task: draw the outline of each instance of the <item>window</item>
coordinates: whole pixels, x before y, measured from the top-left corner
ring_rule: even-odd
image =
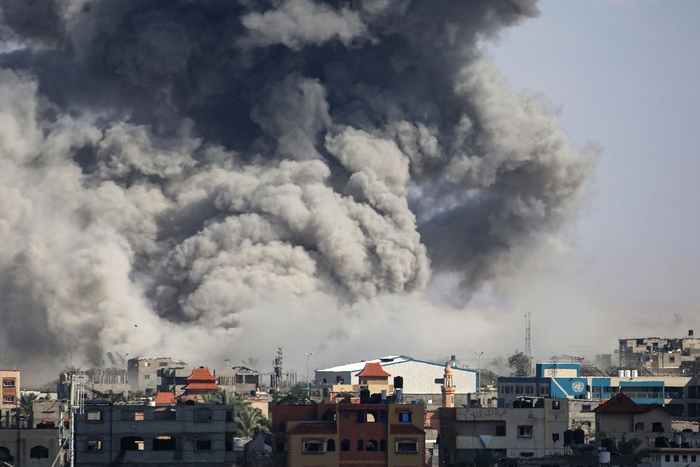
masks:
[[[364,441],[361,439],[360,438],[357,442],[357,451],[360,452],[364,451]]]
[[[688,461],[688,457],[685,453],[683,456],[682,454],[682,462],[686,462]]]
[[[496,428],[496,432],[495,436],[506,436],[506,428],[505,424],[503,425],[497,425]]]
[[[16,381],[7,379],[3,381],[3,386],[6,388],[11,388],[15,387],[15,382]]]
[[[8,404],[10,403],[14,403],[15,398],[13,397],[15,396],[5,396],[4,398],[4,402]]]
[[[195,411],[194,420],[196,422],[211,422],[212,420],[212,411],[209,409],[198,409]]]
[[[150,375],[146,374],[148,375],[144,375],[144,380],[150,380],[151,375]]]
[[[635,431],[638,432],[643,432],[644,430],[644,422],[638,422],[636,423],[635,424]]]
[[[532,437],[532,426],[518,426],[518,437]]]
[[[411,413],[409,412],[403,412],[399,413],[399,422],[411,423]]]
[[[327,451],[332,452],[336,451],[335,446],[335,440],[331,439],[330,438],[327,442]]]
[[[508,394],[512,393],[512,386],[506,386],[504,387],[504,391],[507,395]]]
[[[375,452],[373,451],[378,451],[378,444],[376,440],[368,440],[366,443],[366,451]]]
[[[100,410],[88,410],[86,414],[86,419],[88,422],[95,421],[102,421],[102,411]]]
[[[169,421],[176,420],[176,410],[169,408],[157,408],[152,412],[153,420],[156,421]]]
[[[165,435],[157,436],[153,441],[153,451],[172,451],[176,450],[176,439],[173,437]]]
[[[560,410],[560,401],[558,400],[553,400],[552,403],[552,409],[555,410]]]
[[[130,421],[143,421],[144,419],[144,412],[140,411],[133,411],[123,410],[121,413],[121,420]]]
[[[103,447],[102,444],[102,440],[99,438],[89,438],[86,443],[86,449],[89,453],[90,452],[102,451]]]
[[[418,452],[418,442],[411,440],[403,440],[396,443],[396,452],[409,453],[413,453]]]
[[[531,386],[525,386],[525,393],[528,394],[533,394],[534,392],[534,388]]]
[[[31,448],[30,453],[30,458],[41,459],[50,457],[49,456],[49,449],[43,446],[36,446]]]
[[[319,440],[310,440],[302,443],[302,452],[307,453],[320,453],[324,452],[324,445],[323,441]]]
[[[212,443],[210,439],[206,438],[200,438],[196,440],[195,445],[195,450],[198,451],[211,451],[212,449]]]
[[[144,442],[143,438],[137,437],[129,436],[121,438],[120,443],[120,449],[124,451],[144,451]]]
[[[582,405],[581,410],[581,412],[591,412],[591,405]]]
[[[669,362],[672,363],[676,362],[675,361],[675,356],[670,356],[669,358]]]
[[[695,463],[697,458],[696,455],[691,455],[691,462]]]
[[[14,461],[14,457],[10,454],[10,452],[9,448],[2,446],[0,446],[0,461],[5,462],[12,462]]]
[[[385,452],[387,449],[387,444],[385,439],[381,439],[383,440],[380,440],[379,449],[381,452]]]
[[[350,441],[347,439],[343,439],[341,442],[341,449],[339,449],[343,452],[349,452],[350,450]]]
[[[665,462],[670,462],[670,455],[666,454],[668,455],[665,455]]]
[[[279,452],[285,452],[286,450],[286,443],[282,442],[278,442],[276,446],[276,451]]]
[[[534,457],[534,452],[520,452],[520,457]]]
[[[387,411],[380,411],[379,414],[379,422],[382,423],[386,423],[388,420],[387,415]]]
[[[653,422],[652,425],[652,431],[655,432],[664,432],[663,424],[659,422]]]
[[[159,362],[159,367],[167,367],[168,365],[168,363],[166,362]]]
[[[515,394],[522,394],[523,392],[523,386],[521,385],[516,385],[515,388]]]
[[[356,416],[357,420],[357,423],[364,423],[365,421],[365,412],[363,411],[358,411]]]
[[[368,423],[373,423],[377,422],[378,417],[377,412],[373,411],[369,411],[367,412],[366,421]]]
[[[677,454],[673,456],[673,461],[675,462],[679,462],[679,454],[678,456]]]

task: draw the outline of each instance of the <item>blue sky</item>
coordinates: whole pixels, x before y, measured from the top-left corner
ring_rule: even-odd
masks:
[[[582,247],[595,260],[594,271],[612,298],[627,301],[631,299],[669,301],[697,300],[696,282],[699,264],[700,182],[699,184],[700,110],[700,31],[697,27],[700,10],[699,2],[659,2],[545,1],[540,4],[541,16],[507,32],[493,51],[496,65],[515,87],[543,94],[559,111],[561,124],[577,146],[593,139],[603,147],[596,176],[591,187],[594,196],[576,231]]]
[[[569,233],[581,253],[569,274],[550,273],[546,279],[553,290],[564,290],[558,299],[555,292],[531,297],[533,318],[533,354],[539,341],[545,343],[540,354],[565,349],[553,342],[542,328],[536,341],[538,310],[542,319],[551,319],[553,310],[567,303],[584,317],[594,317],[601,326],[608,320],[616,329],[605,334],[626,337],[633,333],[683,335],[698,324],[700,297],[697,284],[700,274],[700,184],[697,179],[700,174],[700,84],[700,1],[659,2],[655,1],[548,0],[540,2],[541,15],[503,33],[495,44],[487,44],[496,65],[515,88],[532,92],[549,102],[557,112],[562,126],[578,148],[592,140],[601,147],[599,165],[589,188],[591,195],[579,221]],[[592,342],[590,346],[580,344],[572,350],[595,352],[597,346]],[[656,320],[668,320],[675,317],[671,326],[660,328],[653,324]],[[608,342],[610,352],[617,342]]]

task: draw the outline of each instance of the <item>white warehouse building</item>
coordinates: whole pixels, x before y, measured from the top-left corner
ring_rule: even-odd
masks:
[[[315,385],[319,388],[330,387],[334,384],[345,384],[356,385],[360,383],[357,374],[364,369],[366,363],[379,363],[386,372],[391,374],[390,385],[395,377],[403,377],[403,394],[405,399],[423,399],[427,404],[440,403],[442,379],[444,375],[445,363],[438,363],[425,361],[402,355],[403,356],[389,356],[377,359],[358,362],[315,371]],[[478,374],[477,370],[453,367],[453,378],[456,389],[457,400],[466,400],[466,395],[477,392],[477,384]]]

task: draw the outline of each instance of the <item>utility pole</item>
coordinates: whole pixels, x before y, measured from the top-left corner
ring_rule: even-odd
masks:
[[[309,359],[313,354],[313,352],[305,352],[304,354],[306,357],[306,369],[307,375],[306,373],[307,385],[307,396],[310,397],[310,390],[309,369]]]
[[[480,362],[481,356],[485,353],[482,351],[475,351],[475,355],[476,353],[478,357],[478,362],[477,381],[477,393],[481,392],[480,391],[480,386],[481,382],[480,377],[480,369],[481,367]]]

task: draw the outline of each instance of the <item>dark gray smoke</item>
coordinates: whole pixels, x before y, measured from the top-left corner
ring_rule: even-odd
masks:
[[[542,102],[508,88],[476,44],[537,13],[534,0],[265,0],[0,0],[3,18],[0,65],[0,286],[2,291],[0,340],[5,346],[45,354],[77,353],[97,362],[106,349],[146,349],[161,338],[158,330],[168,325],[219,330],[237,327],[240,313],[272,295],[295,300],[320,292],[336,298],[341,306],[381,295],[421,292],[435,273],[459,273],[464,296],[515,263],[523,250],[555,232],[575,214],[583,185],[593,170],[595,155],[576,152]],[[279,309],[280,323],[294,317]]]

